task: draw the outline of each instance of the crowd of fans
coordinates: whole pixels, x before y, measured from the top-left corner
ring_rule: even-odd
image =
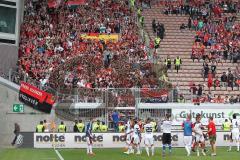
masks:
[[[40,1],[26,0],[25,5],[24,21],[21,27],[21,39],[19,49],[18,71],[39,81],[42,86],[49,85],[55,89],[70,90],[74,90],[74,88],[132,88],[136,87],[145,88],[160,88],[161,79],[154,70],[154,66],[149,60],[147,47],[139,36],[135,12],[132,8],[137,7],[137,4],[147,3],[151,6],[150,1],[136,1],[136,4],[129,3],[128,0],[119,1],[113,0],[102,1],[98,0],[90,0],[85,4],[73,8],[66,5],[66,1],[61,1],[61,4],[56,8],[48,8],[47,0]],[[220,2],[214,6],[209,3],[207,5],[192,0],[187,6],[181,1],[174,1],[166,3],[165,13],[188,14],[190,15],[188,27],[197,31],[196,39],[193,46],[192,59],[207,60],[215,66],[223,59],[229,59],[234,63],[238,62],[240,57],[239,48],[239,33],[240,25],[235,23],[236,19],[235,12],[238,12],[238,4],[234,3],[224,3]],[[211,76],[216,79],[208,83],[209,88],[213,87],[227,86],[232,87],[239,86],[239,69],[237,67],[233,80],[229,72],[226,83],[218,84],[218,77]],[[86,102],[101,102],[101,95],[92,94],[86,99],[87,92],[82,92],[79,101]],[[104,35],[110,36],[114,34],[119,36],[117,41],[111,40],[88,39],[81,35],[95,36]],[[153,27],[159,37],[163,39],[165,30],[164,25],[153,22]],[[209,74],[215,75],[216,67],[212,73],[212,68],[205,71],[207,65],[204,64],[204,78],[210,78]],[[124,101],[132,101],[130,97],[124,98],[118,98],[119,104],[125,105]],[[221,15],[222,11],[232,13],[228,18]],[[210,48],[210,53],[205,52],[206,48]],[[128,93],[133,96],[133,91]],[[123,93],[118,91],[117,95]],[[136,5],[135,6],[128,8],[132,5]]]
[[[19,71],[44,83],[48,83],[54,88],[61,86],[70,89],[75,87],[100,88],[129,88],[137,86],[140,87],[146,86],[150,88],[158,88],[159,81],[152,69],[152,64],[150,64],[146,47],[138,35],[138,30],[133,12],[129,9],[127,0],[121,1],[116,1],[112,0],[106,1],[90,1],[85,5],[80,6],[74,9],[68,7],[63,3],[56,9],[50,9],[47,7],[46,0],[34,2],[31,0],[26,0],[26,9],[24,21],[21,28],[21,42],[19,52]],[[118,41],[91,40],[81,37],[80,34],[108,34],[106,35],[116,34],[120,35]]]

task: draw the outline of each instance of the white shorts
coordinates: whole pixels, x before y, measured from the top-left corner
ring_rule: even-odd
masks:
[[[90,137],[86,137],[86,141],[88,145],[92,144],[92,139]]]
[[[239,139],[239,135],[240,137],[239,133],[240,135],[239,130],[240,129],[233,129],[232,132],[232,140],[238,141]]]
[[[184,139],[183,139],[185,146],[191,146],[192,144],[192,136],[184,136]]]
[[[132,143],[135,144],[135,145],[140,144],[140,140],[139,136],[135,135],[132,137]]]
[[[132,140],[131,136],[132,138],[131,134],[127,134],[126,137],[126,144],[130,145],[131,143],[131,138]]]
[[[145,137],[144,140],[144,144],[147,146],[152,146],[154,143],[154,141],[152,137]]]
[[[199,135],[197,134],[195,135],[196,141],[197,143],[202,142],[206,141],[205,140],[203,135]]]

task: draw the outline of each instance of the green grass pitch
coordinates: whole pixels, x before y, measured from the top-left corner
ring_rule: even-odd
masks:
[[[96,154],[96,155],[92,157],[86,155],[86,150],[84,149],[59,149],[59,152],[65,160],[148,160],[146,159],[153,160],[158,160],[162,159],[169,160],[239,160],[240,158],[240,152],[237,152],[235,148],[234,147],[232,152],[227,152],[227,147],[222,147],[224,148],[218,148],[216,157],[211,157],[209,152],[207,156],[203,157],[204,156],[197,157],[195,152],[190,157],[186,157],[186,153],[184,149],[182,148],[173,148],[173,152],[172,155],[166,155],[166,157],[162,158],[161,152],[161,148],[156,148],[155,153],[156,151],[155,156],[151,157],[146,157],[146,153],[144,148],[142,155],[126,155],[124,154],[122,149],[93,149]],[[53,149],[2,149],[0,152],[0,160],[59,160],[58,156],[57,155]]]

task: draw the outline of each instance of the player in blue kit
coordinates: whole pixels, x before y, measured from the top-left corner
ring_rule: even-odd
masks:
[[[86,130],[86,134],[87,148],[87,154],[90,155],[95,155],[92,151],[93,142],[92,127],[92,118],[88,124],[87,123]]]
[[[190,156],[191,152],[192,136],[192,132],[193,124],[191,120],[191,116],[192,115],[188,114],[186,120],[183,122],[182,127],[184,131],[184,139],[183,139],[186,151],[187,151],[187,156]]]

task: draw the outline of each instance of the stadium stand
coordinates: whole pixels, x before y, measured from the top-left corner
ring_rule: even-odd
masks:
[[[235,1],[224,3],[226,1],[215,1],[214,6],[212,2],[203,0],[201,1],[188,1],[191,3],[187,4],[177,0],[178,1],[162,1],[150,9],[144,10],[144,14],[146,23],[146,29],[150,34],[152,39],[156,37],[152,28],[152,22],[154,18],[158,22],[164,24],[166,31],[164,38],[161,41],[159,49],[157,49],[157,56],[163,61],[168,57],[173,61],[178,55],[182,60],[181,68],[178,73],[173,68],[173,62],[172,65],[172,69],[168,71],[169,80],[179,89],[181,94],[188,100],[206,102],[229,103],[229,99],[232,95],[235,99],[239,93],[239,17],[239,3]],[[227,72],[226,84],[225,82],[222,86],[221,77],[223,72]],[[213,75],[210,73],[212,69],[214,70]],[[194,60],[195,58],[200,60],[198,61]],[[192,90],[194,87],[194,95]],[[222,99],[220,102],[218,98]],[[195,98],[197,96],[200,98]]]

